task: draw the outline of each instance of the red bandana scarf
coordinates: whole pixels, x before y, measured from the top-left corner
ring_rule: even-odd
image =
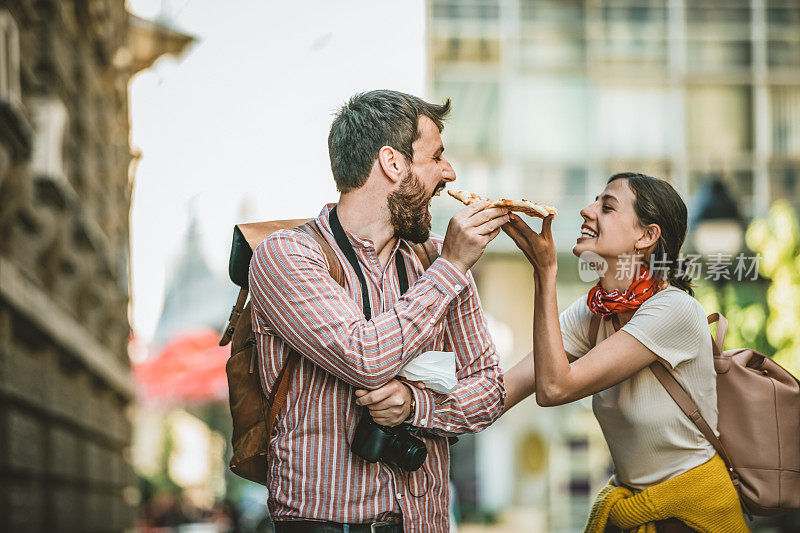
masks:
[[[587,298],[587,304],[592,312],[601,316],[609,316],[616,313],[637,310],[643,302],[656,293],[660,285],[659,280],[651,276],[648,269],[644,266],[640,266],[638,275],[625,292],[621,293],[617,290],[608,292],[602,288],[599,281],[589,292]]]

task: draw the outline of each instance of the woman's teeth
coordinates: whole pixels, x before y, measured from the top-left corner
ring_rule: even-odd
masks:
[[[581,230],[581,235],[582,237],[595,238],[597,237],[597,233],[591,230],[585,228]]]

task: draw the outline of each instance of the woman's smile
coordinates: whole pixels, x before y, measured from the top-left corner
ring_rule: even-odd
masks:
[[[579,243],[584,240],[594,239],[598,237],[598,233],[594,230],[585,224],[581,228],[581,234],[577,239],[576,243]]]

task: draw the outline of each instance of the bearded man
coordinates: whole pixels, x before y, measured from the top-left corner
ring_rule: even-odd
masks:
[[[451,219],[444,239],[431,234],[430,200],[457,176],[443,155],[441,132],[450,109],[450,100],[439,106],[396,91],[382,90],[356,94],[336,114],[328,139],[332,173],[340,194],[339,203],[325,206],[315,222],[336,253],[345,273],[345,287],[338,285],[329,274],[324,252],[315,240],[302,232],[284,230],[271,234],[255,251],[250,268],[253,320],[265,393],[270,392],[291,350],[302,355],[269,443],[269,507],[277,532],[448,532],[449,439],[465,432],[477,432],[492,423],[502,412],[505,395],[494,344],[490,338],[470,268],[508,220],[508,210],[481,203],[465,207]],[[422,353],[433,350],[455,352],[458,384],[449,395],[396,379],[403,366]],[[388,437],[398,456],[371,462],[362,458],[377,434]],[[430,239],[440,254],[426,270],[411,245]],[[409,435],[423,443],[428,455],[402,449]],[[423,464],[415,469],[402,463],[417,457]],[[364,420],[375,434],[360,434]],[[360,453],[353,442],[360,438]]]

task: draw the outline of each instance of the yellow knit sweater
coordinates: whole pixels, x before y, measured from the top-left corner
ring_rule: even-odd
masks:
[[[607,524],[638,533],[656,533],[655,521],[676,517],[695,530],[707,533],[745,533],[750,531],[745,521],[737,493],[731,481],[723,460],[716,455],[709,461],[671,479],[634,494],[627,488],[617,486],[610,482],[598,495],[594,503],[584,533],[603,533]]]

